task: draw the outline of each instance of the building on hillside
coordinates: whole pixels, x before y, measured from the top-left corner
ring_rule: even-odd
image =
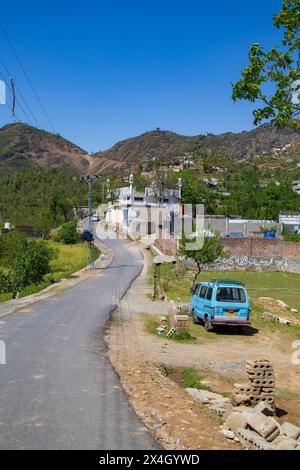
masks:
[[[280,213],[279,220],[283,227],[285,232],[290,233],[300,232],[300,212],[294,211],[286,211]]]

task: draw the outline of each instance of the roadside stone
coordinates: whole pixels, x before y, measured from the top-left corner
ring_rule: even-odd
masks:
[[[242,414],[238,413],[233,413],[229,415],[225,422],[225,426],[235,433],[237,433],[238,429],[241,428],[246,428],[247,426],[247,422],[245,418]]]
[[[228,439],[233,440],[235,440],[235,436],[234,432],[231,431],[227,429],[221,428],[220,429],[220,433]]]
[[[300,428],[288,422],[284,422],[281,426],[282,431],[283,435],[288,436],[286,437],[291,438],[297,440],[300,436]]]
[[[227,407],[231,404],[229,398],[226,398],[219,394],[212,392],[204,390],[200,390],[193,388],[187,388],[186,390],[193,399],[198,402],[207,406],[211,410],[223,415],[226,411]]]
[[[292,308],[291,311],[293,313],[298,313],[298,310],[294,308]]]

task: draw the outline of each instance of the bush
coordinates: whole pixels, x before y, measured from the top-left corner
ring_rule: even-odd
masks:
[[[16,252],[22,249],[22,247],[26,245],[26,239],[25,235],[20,232],[16,231],[12,231],[8,233],[0,235],[0,253],[1,267],[11,268],[12,265],[16,256]]]
[[[38,284],[43,280],[43,276],[50,271],[50,262],[55,255],[54,251],[48,247],[46,243],[41,241],[26,241],[26,243],[16,254],[13,266],[13,294],[17,293],[25,287],[31,284]]]
[[[7,271],[0,270],[0,294],[4,294],[11,293],[13,289],[13,273],[10,271],[5,272]]]
[[[65,244],[75,244],[79,242],[80,241],[80,237],[77,231],[77,223],[75,222],[70,222],[62,225],[59,230],[57,236],[57,241],[58,241]]]

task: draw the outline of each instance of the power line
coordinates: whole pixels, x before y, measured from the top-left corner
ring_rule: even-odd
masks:
[[[27,108],[33,119],[38,128],[41,128],[38,121],[27,102],[21,91],[17,85],[14,81],[16,89],[22,100],[24,104]],[[0,58],[0,62],[5,70],[9,77],[12,77],[12,75],[9,70],[7,66],[1,57]],[[31,120],[29,119],[27,114],[24,110],[21,104],[19,102],[19,105],[22,110],[26,116],[29,122],[32,124]],[[6,84],[8,87],[7,83]]]
[[[32,125],[32,123],[28,115],[22,106],[21,103],[18,102],[18,104],[20,108],[24,114],[27,119],[28,123]],[[7,89],[13,94],[11,90],[10,86],[1,72],[0,71],[0,76],[4,82],[5,84]],[[21,122],[21,120],[17,117],[16,113],[12,112],[14,111],[12,107],[7,103],[6,103],[8,107],[12,113],[12,114],[16,116],[19,122]]]
[[[1,21],[0,23],[0,27],[10,46],[22,70],[32,90],[42,109],[50,125],[55,133],[56,133],[56,131],[47,111],[46,110],[35,88],[35,87],[30,79],[26,70],[17,52],[2,23]]]

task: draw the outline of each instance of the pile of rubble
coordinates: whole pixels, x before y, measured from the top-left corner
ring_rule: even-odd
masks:
[[[275,413],[273,408],[266,403],[261,402],[251,409],[245,407],[237,409],[228,415],[224,425],[221,428],[221,432],[227,437],[237,440],[242,444],[244,448],[251,450],[300,450],[300,427],[294,425],[285,421],[281,426],[274,417]]]
[[[255,405],[263,402],[268,404],[273,407],[275,406],[275,377],[272,364],[266,359],[254,361],[246,361],[246,371],[248,375],[249,382],[245,384],[234,384],[234,392],[233,401],[235,405]]]

